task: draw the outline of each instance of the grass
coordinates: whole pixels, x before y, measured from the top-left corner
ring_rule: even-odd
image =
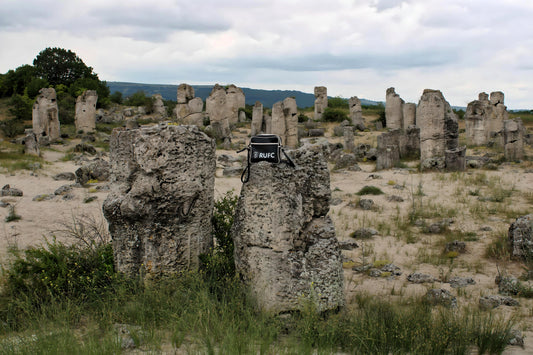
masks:
[[[4,169],[8,172],[11,172],[19,170],[30,170],[32,171],[41,166],[45,164],[45,162],[42,158],[30,155],[23,154],[23,146],[10,143],[5,141],[4,141],[0,143],[0,167]]]

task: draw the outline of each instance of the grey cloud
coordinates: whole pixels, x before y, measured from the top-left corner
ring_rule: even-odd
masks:
[[[269,59],[261,58],[255,58],[239,59],[240,64],[249,67],[255,67],[275,69],[289,71],[330,71],[352,69],[356,69],[373,68],[377,70],[391,70],[403,68],[427,67],[444,65],[455,60],[455,55],[447,51],[445,52],[437,50],[433,51],[416,51],[405,53],[369,53],[353,54],[338,56],[330,54],[319,54],[307,56],[299,56],[284,58],[273,58]]]

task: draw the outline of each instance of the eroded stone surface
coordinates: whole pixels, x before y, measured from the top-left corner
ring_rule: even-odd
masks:
[[[328,104],[327,92],[327,88],[323,86],[316,86],[314,89],[315,100],[314,107],[314,119],[317,120],[321,120],[325,109],[327,108]]]
[[[446,150],[452,150],[458,148],[458,124],[457,119],[449,104],[439,90],[425,89],[417,107],[416,116],[417,125],[420,129],[420,142],[421,166],[423,169],[432,168],[445,168],[445,154]]]
[[[143,271],[148,276],[157,275],[161,273],[171,274],[198,267],[200,254],[207,252],[212,245],[211,228],[211,219],[214,201],[214,182],[216,163],[214,141],[194,126],[159,125],[131,130],[114,129],[110,142],[110,151],[112,191],[103,204],[104,215],[108,221],[113,244],[116,267],[118,271],[131,275],[137,275]]]
[[[235,245],[235,260],[237,270],[250,286],[262,308],[274,312],[285,312],[299,309],[305,300],[310,299],[315,302],[320,311],[331,309],[344,305],[343,275],[341,254],[333,223],[328,216],[330,197],[329,173],[325,156],[327,145],[305,145],[297,150],[289,152],[297,167],[293,168],[283,164],[273,165],[263,162],[251,165],[250,179],[242,188],[236,212],[232,233]]]
[[[33,131],[36,135],[38,140],[42,145],[45,142],[52,142],[58,139],[60,135],[60,125],[58,113],[57,99],[55,89],[51,88],[44,88],[40,90],[33,107],[32,114]]]
[[[94,132],[96,129],[96,106],[98,98],[97,92],[94,90],[85,90],[82,95],[78,96],[76,101],[75,112],[75,124],[77,132],[90,133]]]
[[[298,145],[298,128],[297,105],[295,99],[290,97],[274,104],[272,108],[271,133],[281,137],[283,145],[290,148],[296,148]]]

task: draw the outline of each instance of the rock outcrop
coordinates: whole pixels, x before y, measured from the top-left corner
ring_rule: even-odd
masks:
[[[113,244],[114,257],[117,270],[128,275],[145,274],[149,277],[161,274],[172,274],[199,267],[199,254],[207,252],[212,245],[211,222],[214,200],[214,182],[216,163],[214,141],[195,126],[161,125],[131,130],[114,129],[110,142],[110,152],[112,191],[103,204],[104,215],[108,222]]]
[[[222,139],[230,136],[231,127],[238,122],[239,108],[245,107],[245,97],[243,91],[239,88],[232,84],[226,87],[215,84],[209,96],[206,101],[206,112],[210,119],[210,121],[217,139]]]
[[[94,90],[85,90],[82,95],[78,96],[75,107],[75,124],[77,132],[86,133],[91,133],[95,132],[96,128],[96,106],[98,98],[97,92]]]
[[[518,161],[523,159],[524,155],[524,132],[525,130],[521,118],[517,118],[515,119],[509,119],[503,121],[504,125],[503,131],[504,151],[504,156],[507,161]]]
[[[261,102],[257,101],[254,106],[253,109],[252,113],[251,132],[251,136],[254,136],[261,133],[261,132],[265,133],[269,133],[271,132],[266,132],[266,130],[263,112],[263,106]]]
[[[156,115],[158,119],[163,119],[167,117],[167,113],[166,108],[164,105],[163,99],[161,94],[155,94],[152,96],[153,102],[153,111],[155,115]]]
[[[512,256],[522,258],[531,261],[533,257],[533,214],[518,217],[510,226],[508,232],[508,237]]]
[[[40,144],[44,144],[52,142],[58,139],[60,135],[60,124],[58,114],[58,110],[57,99],[55,89],[51,88],[44,88],[40,90],[32,109],[32,118],[33,132],[35,133]]]
[[[315,100],[314,105],[314,119],[316,120],[320,120],[322,119],[322,115],[324,111],[328,106],[327,88],[323,86],[316,86],[314,89]]]
[[[177,121],[182,124],[189,125],[195,125],[199,127],[203,127],[203,120],[204,116],[203,111],[203,102],[201,98],[195,97],[194,88],[187,84],[179,84],[177,91],[177,104],[175,110]]]
[[[349,118],[350,116],[351,123],[355,128],[361,131],[363,131],[366,129],[362,115],[362,107],[361,102],[358,98],[358,97],[355,96],[350,98],[348,102],[349,104]]]
[[[390,129],[399,129],[403,128],[403,109],[404,101],[399,95],[395,93],[395,88],[392,87],[387,89],[386,94],[385,114],[386,122],[386,127]]]
[[[278,135],[281,137],[283,145],[289,148],[296,148],[298,145],[298,117],[296,100],[289,97],[282,101],[275,103],[272,108],[271,133]]]
[[[301,309],[303,302],[309,301],[314,302],[319,311],[334,309],[344,305],[343,275],[341,254],[333,223],[327,215],[331,199],[329,173],[325,156],[328,145],[317,144],[305,146],[289,152],[296,165],[296,169],[284,164],[259,163],[251,165],[249,182],[243,185],[236,211],[232,232],[235,248],[235,261],[237,271],[250,286],[260,306],[265,310],[277,313]]]
[[[421,165],[422,169],[429,169],[434,168],[441,169],[445,168],[446,164],[445,160],[446,150],[453,150],[458,148],[458,124],[457,119],[449,104],[439,90],[425,89],[417,107],[416,116],[417,125],[420,129],[420,143]]]
[[[465,130],[467,143],[473,145],[486,145],[492,142],[501,146],[503,144],[502,137],[503,124],[504,120],[508,119],[508,115],[504,101],[504,93],[499,92],[492,92],[490,96],[483,92],[478,95],[478,99],[468,103],[464,118],[465,120]]]

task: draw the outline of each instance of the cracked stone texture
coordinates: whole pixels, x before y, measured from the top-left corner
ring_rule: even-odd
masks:
[[[130,275],[137,275],[143,271],[148,277],[163,273],[170,274],[198,267],[200,254],[207,252],[212,245],[211,222],[214,200],[214,182],[216,162],[214,141],[195,126],[161,125],[131,130],[115,129],[111,135],[110,146],[111,178],[112,190],[103,204],[103,212],[109,224],[109,230],[112,236],[115,261],[117,270]]]
[[[304,300],[311,299],[320,311],[337,308],[344,305],[343,275],[341,254],[333,223],[327,215],[330,204],[330,178],[325,156],[328,145],[318,144],[305,146],[289,152],[297,167],[293,168],[285,164],[271,164],[264,162],[251,165],[249,182],[243,185],[236,211],[232,234],[235,245],[235,261],[237,271],[250,286],[260,305],[265,310],[281,313],[300,309]]]

